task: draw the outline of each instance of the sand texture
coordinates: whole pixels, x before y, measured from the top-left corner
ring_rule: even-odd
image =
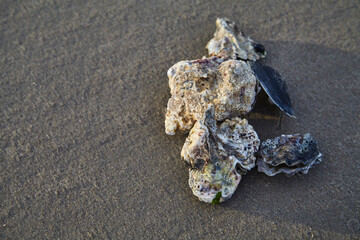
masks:
[[[264,239],[360,239],[360,1],[231,1],[99,1],[1,0],[0,5],[0,239]],[[232,198],[218,207],[198,201],[188,186],[188,170],[179,157],[186,135],[165,135],[164,123],[167,103],[170,96],[167,74],[168,68],[179,61],[199,58],[207,54],[205,45],[214,35],[216,17],[226,17],[236,22],[247,35],[264,45],[267,51],[266,63],[278,71],[286,82],[297,119],[284,116],[280,127],[276,120],[254,119],[249,120],[262,141],[282,134],[309,133],[318,140],[324,162],[309,171],[308,175],[288,178],[284,176],[269,177],[254,169],[244,176]],[[264,101],[265,97],[260,95],[253,111],[277,115],[278,111]]]

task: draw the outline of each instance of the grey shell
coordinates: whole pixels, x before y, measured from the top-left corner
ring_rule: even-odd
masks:
[[[321,162],[321,157],[316,140],[308,134],[303,135],[297,134],[292,135],[282,135],[271,140],[270,138],[262,143],[260,149],[261,158],[257,162],[259,172],[263,172],[269,176],[273,176],[279,173],[284,173],[290,176],[296,173],[301,173],[306,174],[313,165]]]

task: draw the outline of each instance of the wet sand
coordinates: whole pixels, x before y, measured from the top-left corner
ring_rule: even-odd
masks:
[[[38,1],[0,1],[0,239],[248,239],[343,239],[360,238],[360,152],[359,148],[360,132],[360,34],[359,30],[360,6],[359,1],[299,1],[293,4],[286,1],[240,1],[104,1]],[[214,33],[216,17],[227,17],[236,22],[246,34],[265,45],[268,54],[265,62],[281,73],[287,84],[297,118],[284,117],[280,128],[274,120],[250,120],[262,140],[283,134],[310,132],[317,140],[324,156],[321,164],[310,170],[308,175],[289,178],[282,176],[268,177],[254,169],[244,177],[233,197],[219,207],[203,203],[193,196],[187,183],[188,175],[187,168],[179,157],[186,135],[167,136],[164,131],[164,115],[167,101],[170,95],[166,73],[168,68],[180,60],[199,58],[206,54],[205,45]],[[264,108],[258,100],[257,110]]]

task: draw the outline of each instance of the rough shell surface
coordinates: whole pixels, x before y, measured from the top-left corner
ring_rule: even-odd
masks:
[[[290,116],[294,117],[294,113],[286,87],[279,74],[273,69],[254,61],[266,56],[265,50],[262,45],[258,44],[238,30],[236,24],[225,18],[218,18],[216,22],[217,28],[213,38],[208,42],[207,47],[210,57],[191,61],[182,61],[174,65],[168,70],[169,84],[171,91],[171,97],[168,102],[165,123],[165,130],[167,134],[172,135],[178,130],[185,131],[191,130],[182,149],[181,155],[184,161],[191,166],[189,173],[189,184],[194,195],[204,202],[217,204],[231,198],[241,179],[243,173],[253,168],[256,162],[259,171],[271,176],[281,173],[292,175],[296,173],[302,173],[306,174],[313,165],[321,161],[321,154],[318,149],[316,141],[308,134],[283,135],[272,140],[270,139],[262,143],[260,153],[261,157],[256,161],[255,153],[259,150],[260,142],[256,133],[247,120],[236,117],[248,113],[254,105],[256,94],[260,90],[259,83],[271,99],[279,108]]]
[[[266,56],[264,45],[256,43],[250,38],[246,36],[240,31],[238,29],[235,23],[226,18],[218,18],[216,21],[216,31],[213,38],[209,41],[206,47],[208,50],[210,56],[228,57],[234,59],[238,59],[255,61]]]
[[[263,172],[269,176],[273,176],[279,173],[284,173],[290,176],[296,173],[302,173],[306,174],[311,167],[321,161],[321,157],[316,140],[308,134],[302,135],[298,134],[292,135],[282,135],[273,139],[269,139],[261,143],[260,153],[262,158],[257,161],[258,171]]]
[[[254,155],[258,150],[260,142],[256,133],[251,125],[249,125],[246,119],[234,118],[230,120],[225,120],[222,124],[217,124],[214,118],[214,109],[211,104],[201,119],[196,122],[184,144],[181,154],[185,162],[191,166],[189,174],[189,183],[194,195],[204,202],[211,202],[220,190],[222,195],[220,202],[224,201],[232,196],[238,185],[241,179],[241,174],[254,167],[256,159]]]
[[[225,59],[213,57],[190,61],[182,61],[177,63],[168,70],[169,84],[171,91],[171,97],[168,102],[165,123],[165,130],[167,134],[171,135],[175,134],[176,130],[186,131],[190,130],[196,121],[200,119],[206,109],[207,104],[211,103],[215,105],[215,120],[220,121],[230,117],[248,113],[254,105],[257,92],[257,80],[249,64],[241,60]]]

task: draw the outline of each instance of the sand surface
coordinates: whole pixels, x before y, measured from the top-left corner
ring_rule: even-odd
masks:
[[[359,1],[173,1],[0,1],[0,239],[309,239],[343,239],[360,238],[360,6]],[[164,131],[164,115],[167,101],[170,95],[166,73],[168,68],[180,60],[199,58],[206,54],[205,45],[214,33],[216,17],[227,17],[237,22],[245,33],[265,45],[268,53],[266,63],[279,71],[287,83],[297,119],[285,117],[280,128],[275,120],[250,120],[261,140],[284,134],[309,132],[318,140],[323,157],[323,163],[310,170],[308,175],[289,178],[284,176],[268,177],[254,169],[244,177],[232,199],[219,206],[202,203],[193,196],[187,183],[189,171],[179,157],[186,135],[167,136]]]

